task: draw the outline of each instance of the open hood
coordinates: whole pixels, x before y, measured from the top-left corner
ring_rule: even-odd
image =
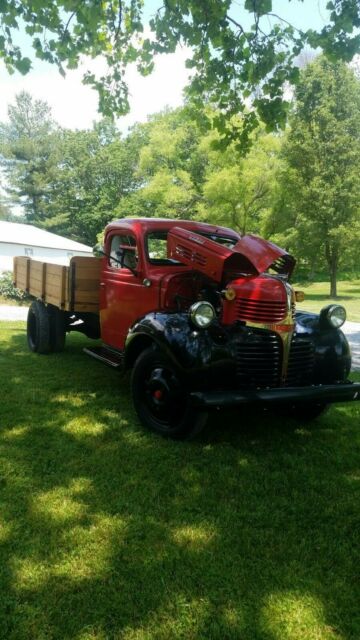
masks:
[[[237,242],[233,248],[226,247],[206,237],[180,227],[173,227],[168,233],[168,256],[201,272],[217,282],[222,282],[227,272],[254,276],[264,272],[271,268],[276,273],[290,277],[295,265],[295,259],[284,250],[272,243],[253,235],[246,235]]]
[[[257,236],[249,234],[244,236],[234,246],[233,251],[239,253],[250,262],[258,274],[263,273],[271,268],[277,273],[290,277],[294,269],[296,262],[295,258],[289,254],[283,249],[272,243]]]

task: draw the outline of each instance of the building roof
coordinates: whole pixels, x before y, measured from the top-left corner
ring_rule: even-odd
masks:
[[[42,247],[57,249],[61,249],[69,251],[78,251],[92,253],[92,248],[86,245],[36,227],[32,225],[23,224],[4,221],[0,221],[0,243],[5,243],[18,244],[27,246]]]

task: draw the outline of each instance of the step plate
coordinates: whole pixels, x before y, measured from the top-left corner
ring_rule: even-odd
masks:
[[[114,368],[119,368],[123,367],[123,358],[122,354],[118,354],[115,352],[105,347],[95,347],[91,348],[84,348],[83,351],[88,355]]]

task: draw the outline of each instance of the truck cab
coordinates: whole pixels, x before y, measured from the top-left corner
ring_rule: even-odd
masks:
[[[168,233],[178,225],[176,221],[153,219],[132,219],[110,224],[106,229],[100,281],[100,314],[101,336],[105,344],[116,349],[124,349],[129,329],[137,319],[152,311],[170,312],[188,308],[189,304],[197,299],[200,283],[206,280],[205,275],[199,278],[198,273],[188,265],[168,255]],[[203,237],[226,243],[232,248],[241,237],[235,232],[216,226],[185,221],[181,221],[181,228],[199,234]]]

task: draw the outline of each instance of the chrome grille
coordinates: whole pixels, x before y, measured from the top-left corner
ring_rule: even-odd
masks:
[[[285,317],[287,312],[287,301],[274,301],[258,300],[238,297],[235,302],[236,308],[236,320],[250,321],[258,323],[274,323],[282,321]]]

